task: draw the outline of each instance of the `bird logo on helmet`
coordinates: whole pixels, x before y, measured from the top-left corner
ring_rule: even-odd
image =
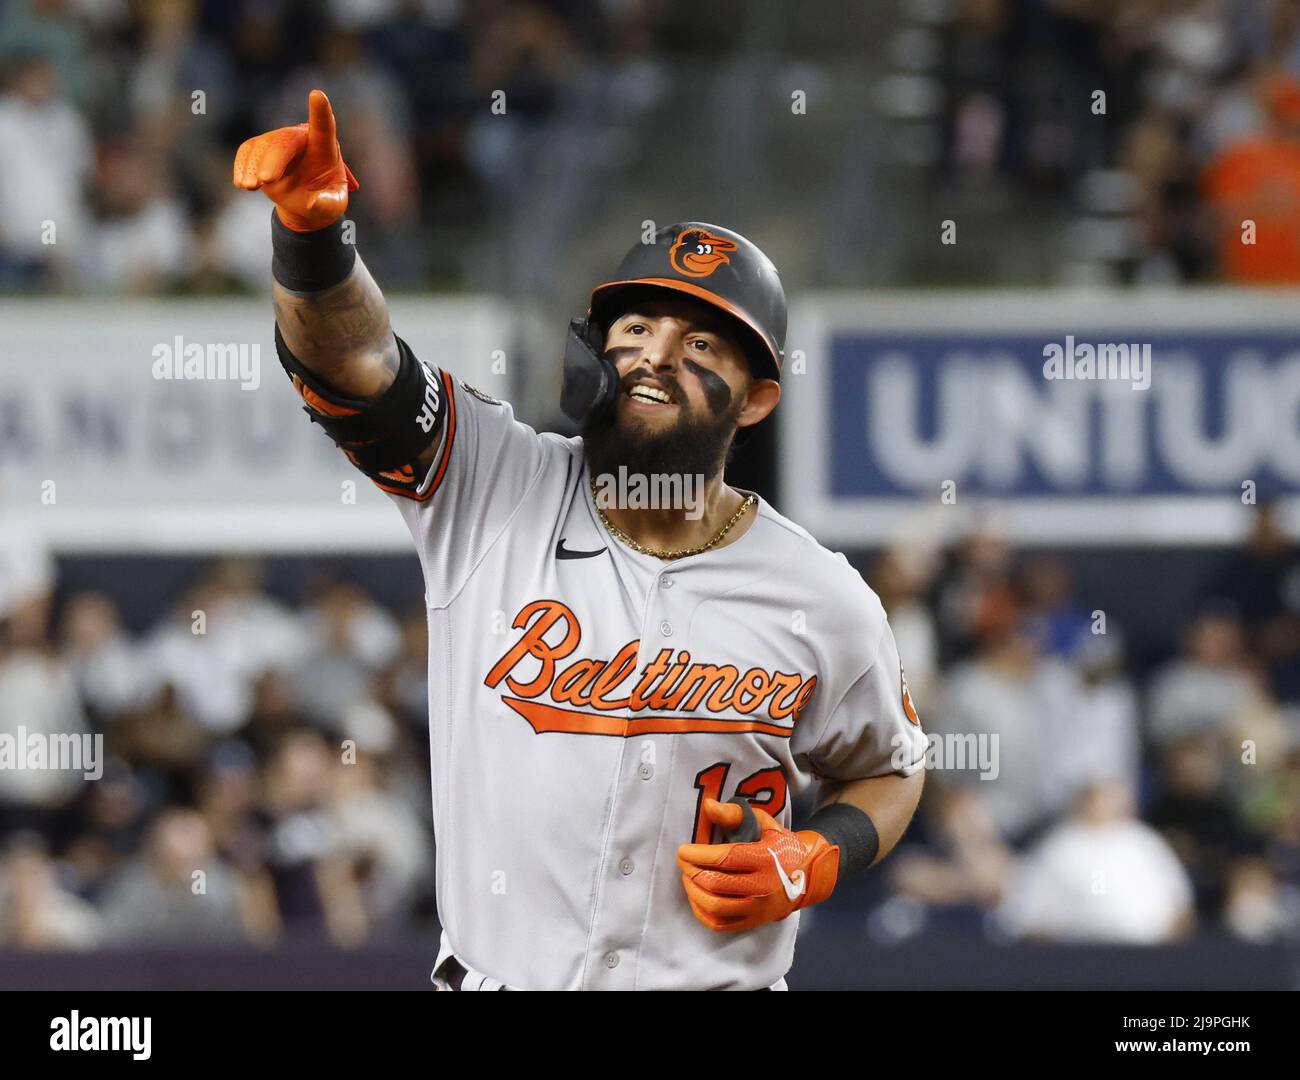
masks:
[[[669,257],[672,267],[683,275],[696,278],[708,276],[721,266],[730,262],[728,254],[737,251],[738,245],[729,239],[706,230],[693,228],[682,232],[670,249]]]

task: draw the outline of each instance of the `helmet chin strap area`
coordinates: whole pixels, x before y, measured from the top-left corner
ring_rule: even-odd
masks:
[[[574,318],[570,320],[564,356],[564,376],[560,407],[571,420],[582,426],[605,415],[614,405],[618,397],[619,380],[616,368],[610,361],[602,357],[603,334],[600,325],[587,318]]]

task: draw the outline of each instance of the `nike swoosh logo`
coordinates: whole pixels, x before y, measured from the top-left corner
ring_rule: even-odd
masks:
[[[806,886],[806,876],[802,870],[796,870],[793,878],[787,874],[774,851],[769,847],[768,851],[773,860],[783,888],[789,901],[795,901],[804,893]]]
[[[582,551],[566,548],[564,539],[560,538],[557,542],[555,550],[555,557],[558,559],[582,559],[594,557],[606,551],[606,547],[590,551]]]

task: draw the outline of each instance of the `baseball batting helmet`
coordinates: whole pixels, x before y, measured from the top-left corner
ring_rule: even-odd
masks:
[[[561,407],[568,417],[581,424],[611,408],[618,394],[618,376],[612,364],[601,356],[607,326],[624,308],[631,295],[649,288],[685,294],[702,300],[726,315],[735,327],[755,376],[780,380],[787,316],[784,290],[774,265],[757,246],[735,232],[705,222],[684,222],[659,229],[652,243],[636,244],[622,260],[613,279],[594,288],[587,317],[571,320],[565,355]]]

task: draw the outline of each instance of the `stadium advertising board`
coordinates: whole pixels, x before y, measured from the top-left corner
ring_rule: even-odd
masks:
[[[5,351],[0,368],[0,520],[42,535],[60,552],[410,550],[410,536],[388,498],[374,488],[306,417],[275,353],[271,307],[265,299],[209,302],[8,302],[0,305]],[[509,396],[500,358],[510,336],[502,307],[486,299],[395,299],[392,320],[419,357],[450,367],[456,376],[495,396]]]
[[[1294,530],[1300,478],[1300,310],[1284,295],[1217,291],[1172,294],[967,293],[806,299],[793,313],[782,408],[782,508],[827,544],[877,544],[901,538],[923,517],[939,530],[986,518],[1017,542],[1051,544],[1227,543],[1242,534],[1252,501],[1278,497]]]

